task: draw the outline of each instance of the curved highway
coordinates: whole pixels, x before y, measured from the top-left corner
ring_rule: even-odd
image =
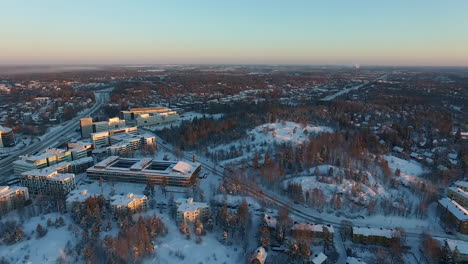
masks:
[[[108,97],[106,92],[95,92],[96,103],[92,107],[86,111],[63,124],[60,125],[62,129],[55,129],[47,133],[38,141],[19,150],[4,158],[0,162],[0,182],[8,181],[8,178],[13,176],[11,172],[12,170],[12,162],[18,159],[19,156],[22,155],[34,153],[42,150],[48,147],[59,145],[65,142],[68,138],[69,134],[74,132],[74,131],[79,125],[79,119],[83,118],[87,116],[91,116],[99,110]]]

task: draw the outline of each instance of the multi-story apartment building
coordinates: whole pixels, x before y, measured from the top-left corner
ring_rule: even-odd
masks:
[[[294,223],[294,224],[291,229],[294,238],[300,238],[306,240],[313,240],[317,239],[319,240],[324,238],[324,234],[327,230],[329,233],[329,238],[332,242],[333,238],[334,230],[333,226],[329,225],[314,224],[304,223]]]
[[[83,148],[77,148],[79,147],[71,149],[70,150],[72,156],[72,160],[77,160],[83,158],[88,157],[88,153],[90,150]]]
[[[453,225],[457,231],[464,234],[468,234],[468,210],[461,205],[457,202],[448,198],[443,198],[439,200],[439,209],[444,220],[449,224]]]
[[[19,160],[13,162],[13,166],[14,172],[17,176],[19,176],[24,172],[35,169],[39,169],[51,166],[57,164],[57,156],[53,154],[49,153],[41,153],[43,154],[36,155],[20,156]]]
[[[19,177],[22,173],[31,170],[36,169],[40,169],[52,166],[60,162],[67,161],[71,161],[72,159],[71,152],[59,149],[55,149],[49,148],[43,153],[36,155],[32,155],[20,156],[19,160],[13,162],[13,167],[15,175]]]
[[[92,117],[87,117],[89,118],[84,118],[80,119],[80,122],[81,134],[83,138],[89,137],[92,133],[95,133],[123,128],[127,125],[126,124],[125,120],[121,120],[117,117],[113,118],[109,118],[108,121],[93,122]]]
[[[390,245],[390,244],[394,238],[394,234],[392,229],[375,228],[365,227],[353,227],[352,232],[353,232],[352,237],[353,242],[358,243],[367,244]]]
[[[71,167],[71,172],[76,174],[86,172],[86,170],[94,165],[94,159],[91,157],[85,157],[83,158],[71,161],[70,163]]]
[[[193,202],[193,198],[183,199],[181,198],[176,200],[177,212],[177,224],[181,225],[183,221],[190,222],[194,222],[197,220],[204,221],[208,219],[210,215],[209,207],[207,203],[197,202]]]
[[[56,155],[57,161],[58,162],[71,161],[72,159],[71,151],[55,148],[47,148],[44,153],[48,153]]]
[[[36,169],[25,172],[22,173],[20,178],[21,180],[21,185],[27,187],[31,195],[42,195],[63,198],[72,190],[76,187],[75,179],[75,175],[72,173],[68,173],[71,168],[71,164],[67,162],[63,162],[52,166],[41,169]]]
[[[201,170],[201,164],[196,162],[180,161],[164,161],[154,160],[150,158],[136,159],[126,158],[122,158],[118,156],[112,156],[103,160],[87,170],[87,174],[89,178],[98,180],[102,178],[107,181],[145,183],[150,182],[159,185],[180,186],[185,187],[193,185]]]
[[[28,188],[24,187],[16,186],[0,186],[0,215],[3,215],[10,211],[18,208],[24,205],[25,201],[29,200],[29,195]]]
[[[142,126],[148,126],[159,125],[168,123],[173,122],[178,120],[180,116],[177,112],[165,107],[153,107],[149,108],[133,108],[129,110],[120,112],[120,118],[125,120],[127,123],[135,125],[139,127]]]
[[[110,136],[110,140],[111,146],[107,147],[108,155],[119,155],[127,151],[134,151],[142,148],[146,146],[156,146],[156,138],[151,135],[139,135],[124,133],[120,133],[122,134],[118,134]]]
[[[7,147],[11,147],[15,146],[15,142],[14,133],[12,129],[7,127],[1,126],[0,124],[0,148]]]
[[[449,187],[447,190],[447,195],[450,199],[454,200],[459,204],[464,207],[468,207],[468,192],[458,187]]]
[[[116,195],[112,196],[110,200],[111,200],[110,204],[112,209],[114,213],[119,213],[123,211],[129,211],[133,213],[135,212],[139,212],[143,211],[147,209],[147,203],[148,199],[145,195],[141,195],[130,193],[126,195]]]
[[[100,148],[102,147],[111,145],[111,136],[116,135],[123,133],[132,134],[136,134],[137,132],[137,127],[124,127],[126,128],[121,128],[108,131],[93,133],[91,133],[91,141],[92,139],[94,149]]]
[[[73,142],[69,142],[67,145],[68,149],[72,149],[77,148],[83,149],[92,150],[93,146],[91,141],[88,139],[89,140],[84,140]]]
[[[463,190],[466,192],[468,192],[468,181],[464,180],[459,180],[454,183],[454,186]]]

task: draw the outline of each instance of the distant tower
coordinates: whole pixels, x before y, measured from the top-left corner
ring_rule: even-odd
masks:
[[[0,148],[3,147],[13,147],[15,144],[14,134],[12,129],[7,127],[0,126]]]
[[[89,137],[92,132],[93,134],[93,121],[91,117],[86,117],[88,118],[84,118],[80,119],[80,124],[81,134],[83,138],[88,137]]]
[[[355,62],[354,67],[357,71],[360,67],[360,64],[356,63]]]

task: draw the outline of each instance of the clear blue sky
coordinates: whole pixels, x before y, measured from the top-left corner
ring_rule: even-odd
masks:
[[[134,0],[0,0],[0,64],[57,63],[77,64],[96,63],[268,63],[309,64],[349,64],[353,63],[381,65],[468,65],[468,0],[310,0],[225,0],[176,0],[166,1]]]

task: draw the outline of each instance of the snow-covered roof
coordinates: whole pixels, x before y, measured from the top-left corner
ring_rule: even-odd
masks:
[[[201,167],[201,163],[186,161],[169,161],[149,159],[150,158],[140,159],[122,158],[118,156],[110,156],[87,170],[90,171],[105,171],[111,173],[120,173],[124,172],[129,173],[138,173],[138,175],[158,175],[172,177],[180,177],[187,178],[191,177],[196,170]],[[127,164],[122,167],[121,164]]]
[[[396,146],[393,148],[393,151],[400,152],[402,152],[404,149],[400,147]]]
[[[17,192],[19,190],[27,190],[27,187],[15,186],[0,186],[0,197],[8,196],[12,194]]]
[[[327,256],[322,252],[320,252],[320,254],[316,256],[316,257],[312,259],[312,263],[315,264],[320,264],[324,262],[327,258]]]
[[[174,171],[177,171],[184,174],[190,173],[194,171],[194,165],[197,163],[192,163],[181,161],[179,161],[173,168]]]
[[[439,200],[439,204],[445,208],[452,213],[455,217],[461,221],[465,221],[468,220],[468,210],[466,209],[455,201],[448,198],[443,198]]]
[[[55,154],[51,153],[42,153],[42,154],[27,156],[22,156],[22,160],[33,161],[31,162],[41,160],[49,158],[53,156],[55,156]]]
[[[276,218],[267,214],[264,215],[264,220],[268,227],[272,228],[276,228],[277,220]]]
[[[329,225],[314,224],[304,223],[296,223],[292,226],[292,230],[300,230],[316,232],[323,232],[323,229],[326,228],[330,233],[334,233],[334,231],[333,226]]]
[[[82,189],[84,190],[74,190],[69,193],[69,197],[66,200],[67,203],[78,202],[84,202],[87,198],[95,196],[97,196],[97,195],[93,193],[89,193],[87,189]]]
[[[207,203],[199,202],[193,202],[193,198],[183,199],[184,198],[180,198],[176,200],[176,204],[178,204],[179,205],[177,209],[178,211],[185,212],[194,212],[198,210],[200,208],[207,208],[208,206],[208,204]]]
[[[457,160],[458,154],[456,153],[449,153],[447,156],[451,159],[455,160],[456,158]]]
[[[451,251],[454,251],[456,247],[457,248],[461,255],[468,255],[468,241],[446,239],[445,241],[446,241]]]
[[[458,182],[457,180],[454,184],[455,186],[463,188],[468,188],[468,181],[460,180]]]
[[[72,173],[59,173],[58,170],[61,170],[71,165],[70,164],[69,162],[61,162],[57,164],[52,166],[40,169],[35,169],[28,171],[25,172],[21,174],[24,177],[31,176],[48,178],[46,179],[50,180],[67,180],[75,177],[76,176]]]
[[[351,257],[347,257],[346,262],[346,264],[366,264],[365,262],[357,258]]]
[[[151,158],[144,158],[142,159],[136,163],[131,166],[130,169],[133,170],[141,170],[145,168],[152,160]]]
[[[69,150],[72,152],[77,152],[88,151],[88,149],[81,147],[75,147]]]
[[[0,124],[0,132],[7,133],[12,131],[12,129],[8,127],[2,126]]]
[[[148,198],[144,195],[141,195],[130,193],[126,195],[115,195],[111,197],[111,205],[116,206],[121,206],[126,207],[136,200],[143,200]]]
[[[68,151],[63,149],[55,148],[48,148],[44,151],[47,153],[54,154],[58,156],[62,156],[66,154]]]
[[[83,157],[85,158],[81,158],[73,161],[70,161],[70,164],[75,165],[84,164],[88,163],[93,162],[93,158],[91,157]]]
[[[467,192],[460,188],[456,187],[449,187],[448,189],[456,193],[457,193],[462,196],[466,199],[468,199],[468,192]]]
[[[365,236],[377,236],[381,237],[392,238],[393,237],[392,232],[393,234],[393,230],[391,229],[376,228],[364,227],[353,227],[353,234],[355,234]]]
[[[258,260],[261,264],[265,263],[266,259],[268,255],[265,249],[261,246],[257,248],[254,253],[252,259],[254,259]]]

